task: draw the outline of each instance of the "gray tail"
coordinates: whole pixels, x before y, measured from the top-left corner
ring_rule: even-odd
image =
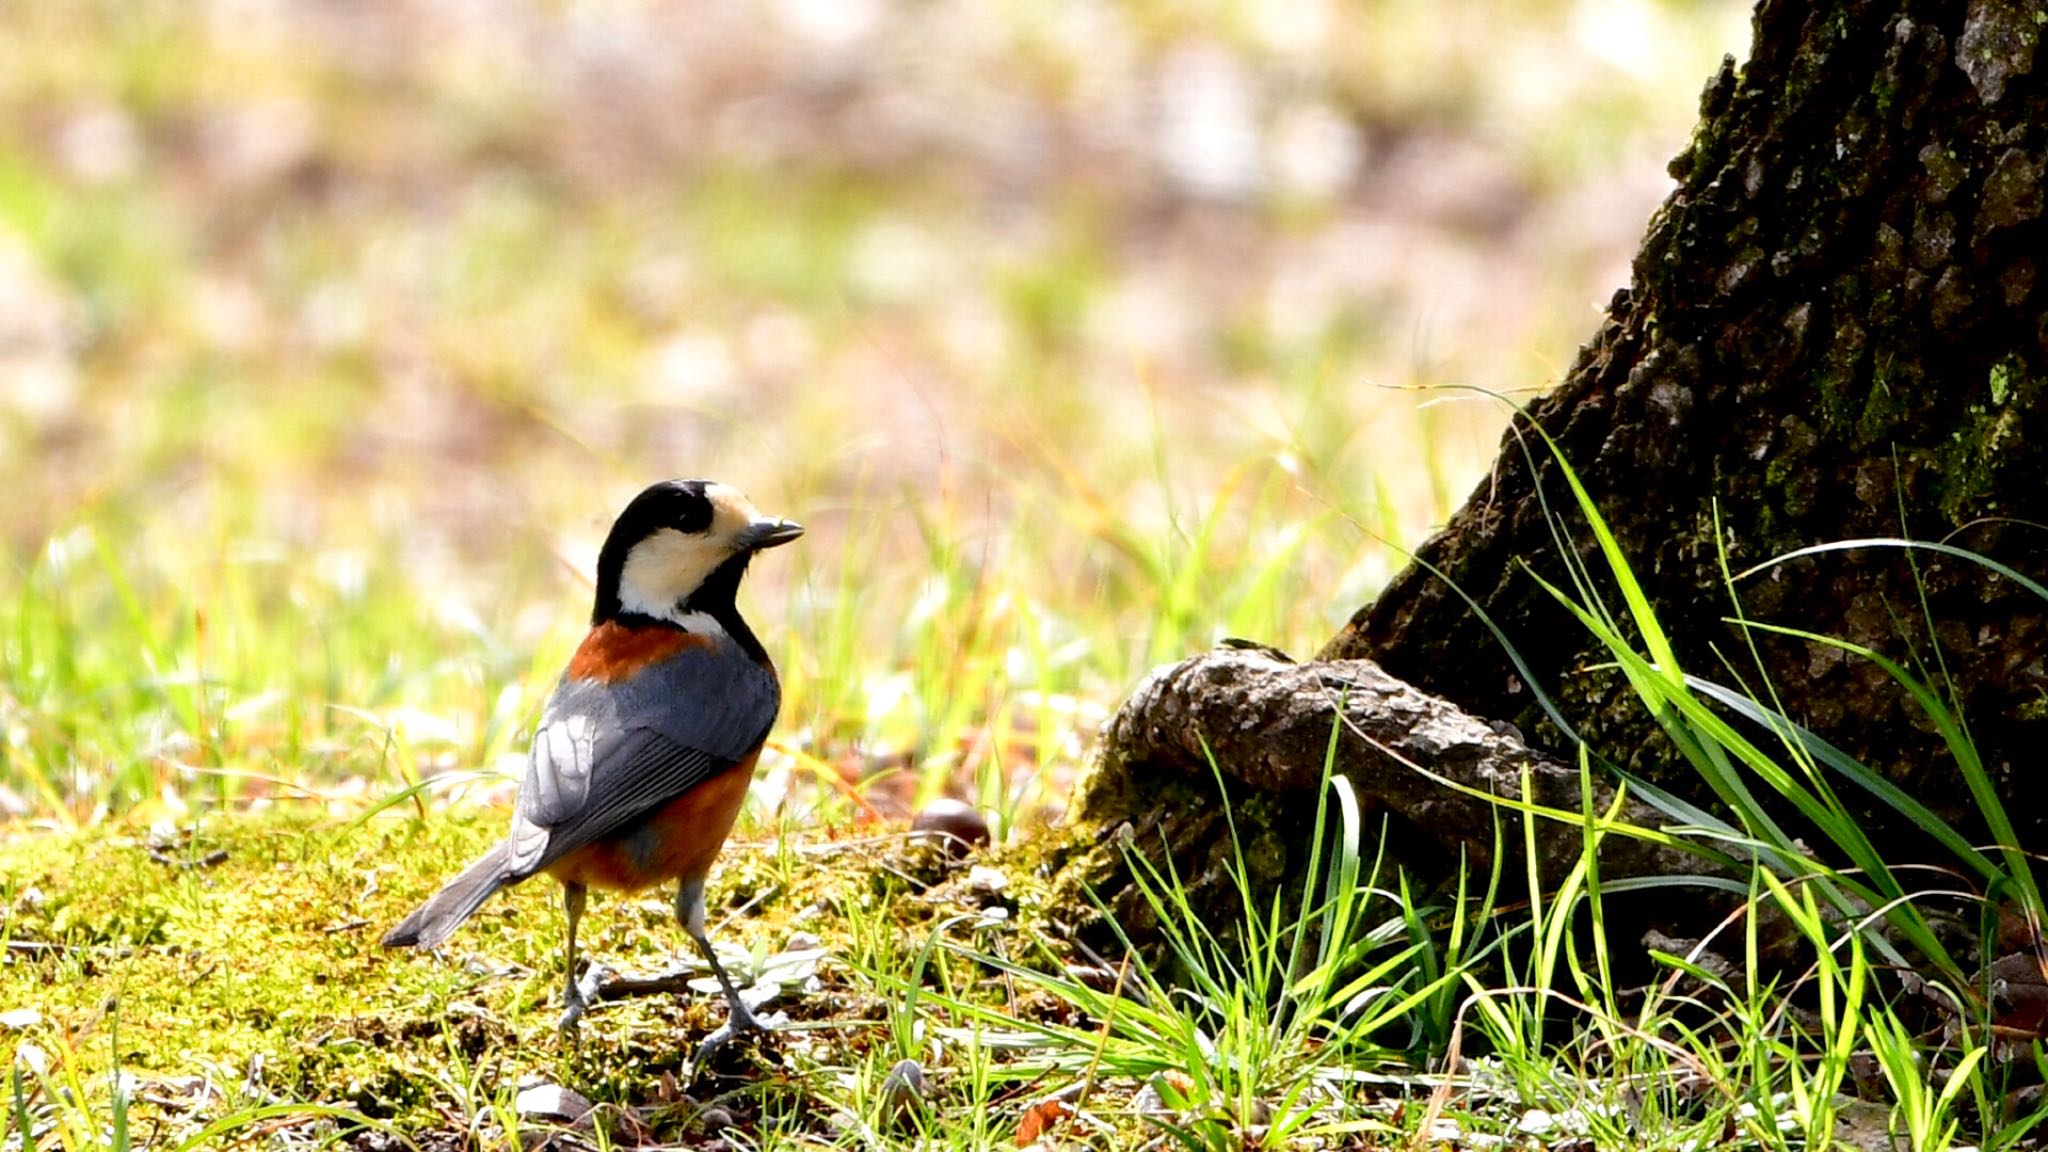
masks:
[[[387,947],[437,947],[492,895],[513,879],[506,874],[507,848],[502,842],[490,850],[386,934],[380,942]]]

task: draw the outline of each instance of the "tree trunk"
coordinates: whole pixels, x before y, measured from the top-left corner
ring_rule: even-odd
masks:
[[[1738,75],[1730,61],[1706,89],[1693,142],[1670,166],[1680,185],[1651,222],[1632,277],[1563,383],[1528,412],[1555,439],[1610,524],[1688,671],[1762,690],[1747,639],[1733,628],[1720,554],[1734,571],[1809,544],[1882,535],[1947,540],[2041,577],[2048,563],[2048,485],[2044,393],[2048,364],[2042,176],[2048,164],[2048,86],[2032,70],[2043,28],[2033,7],[1996,1],[1826,0],[1813,4],[1765,0],[1755,15],[1753,57]],[[1449,579],[1500,627],[1579,734],[1606,757],[1658,782],[1699,795],[1694,779],[1593,639],[1529,574],[1570,586],[1539,492],[1571,524],[1569,544],[1602,569],[1555,464],[1527,429],[1509,431],[1492,471],[1418,559],[1324,648],[1320,661],[1365,660],[1475,716],[1515,723],[1539,746],[1570,756],[1500,644]],[[2048,849],[2048,807],[2022,799],[2048,740],[2048,605],[2006,579],[1959,559],[1874,549],[1798,559],[1736,585],[1749,617],[1846,638],[1953,681],[1953,697],[2029,848]],[[1756,651],[1787,712],[1907,788],[1981,842],[1983,829],[1933,728],[1880,668],[1816,644],[1759,637]],[[1120,718],[1078,811],[1107,823],[1144,815],[1118,798],[1145,794],[1148,779],[1186,779],[1185,769],[1131,734],[1188,713]],[[1367,795],[1394,795],[1376,764],[1346,766]],[[1449,848],[1472,841],[1471,829],[1458,823],[1431,831]],[[1188,859],[1210,850],[1194,836],[1173,848]]]

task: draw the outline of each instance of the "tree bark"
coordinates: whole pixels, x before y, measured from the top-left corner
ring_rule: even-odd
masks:
[[[1495,796],[1576,815],[1584,808],[1646,828],[1659,823],[1658,813],[1639,802],[1623,799],[1603,780],[1584,795],[1578,767],[1530,748],[1511,725],[1482,721],[1389,675],[1368,660],[1296,663],[1266,651],[1223,648],[1154,671],[1119,712],[1105,737],[1105,754],[1077,799],[1076,819],[1120,829],[1093,862],[1105,870],[1123,850],[1167,850],[1195,908],[1229,907],[1239,891],[1230,869],[1241,860],[1250,881],[1259,887],[1299,880],[1327,762],[1355,783],[1367,853],[1379,859],[1382,883],[1391,884],[1394,867],[1424,877],[1450,875],[1461,862],[1483,877],[1498,862],[1508,876],[1520,876],[1527,862],[1518,826]],[[1675,848],[1615,835],[1607,840],[1602,875],[1614,878],[1697,869],[1699,860]],[[1549,880],[1561,878],[1582,854],[1581,836],[1551,832],[1536,838],[1536,873]],[[1149,935],[1149,910],[1138,894],[1117,886],[1111,909],[1128,932]],[[1232,811],[1225,821],[1218,785],[1228,789]]]
[[[2042,175],[2048,167],[2048,86],[2033,68],[2043,28],[2033,7],[1995,0],[1765,0],[1755,13],[1752,58],[1738,74],[1731,60],[1706,88],[1695,138],[1669,168],[1680,185],[1652,220],[1632,277],[1563,382],[1526,413],[1555,439],[1619,540],[1687,671],[1760,689],[1766,674],[1788,713],[1902,785],[1981,842],[1984,829],[1937,734],[1882,669],[1816,644],[1743,635],[1733,628],[1722,554],[1732,572],[1813,543],[1882,536],[1951,541],[2041,578],[2047,565],[2048,473],[2043,385],[2048,363]],[[1417,560],[1318,654],[1321,661],[1365,660],[1475,716],[1513,722],[1541,749],[1572,752],[1465,595],[1486,611],[1583,739],[1628,770],[1696,797],[1704,792],[1592,637],[1530,574],[1570,588],[1550,513],[1563,512],[1567,541],[1597,574],[1603,566],[1548,449],[1512,428],[1490,473]],[[2028,848],[2048,850],[2048,807],[2028,799],[2048,738],[2048,606],[2007,579],[1955,558],[1873,549],[1795,560],[1736,584],[1746,615],[1862,643],[1948,682]],[[1186,722],[1183,748],[1230,725],[1227,705],[1166,716],[1142,692],[1113,728],[1079,811],[1101,823],[1143,814],[1115,802],[1175,773],[1146,723]],[[1393,796],[1380,764],[1345,765],[1367,793]],[[1469,827],[1421,824],[1447,848],[1471,845]],[[1217,699],[1244,706],[1252,697],[1241,684]],[[1872,805],[1874,834],[1900,830]]]

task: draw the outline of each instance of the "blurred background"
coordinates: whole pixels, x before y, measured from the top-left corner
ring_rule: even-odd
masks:
[[[1618,286],[1720,56],[1747,48],[1747,6],[1730,0],[916,0],[387,0],[0,0],[0,756],[0,808],[59,821],[308,795],[357,806],[439,772],[450,783],[507,763],[584,622],[591,560],[613,513],[646,481],[679,474],[720,478],[813,531],[759,564],[742,601],[783,667],[789,694],[761,810],[787,819],[892,810],[944,790],[982,799],[1007,823],[1054,812],[1096,726],[1146,668],[1236,634],[1312,652],[1484,475],[1506,407],[1557,381]]]

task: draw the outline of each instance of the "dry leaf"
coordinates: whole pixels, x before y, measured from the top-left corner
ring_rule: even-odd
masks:
[[[1072,1116],[1074,1112],[1072,1105],[1058,1098],[1047,1098],[1027,1108],[1020,1119],[1016,1134],[1017,1147],[1026,1147],[1035,1143],[1056,1124]]]

